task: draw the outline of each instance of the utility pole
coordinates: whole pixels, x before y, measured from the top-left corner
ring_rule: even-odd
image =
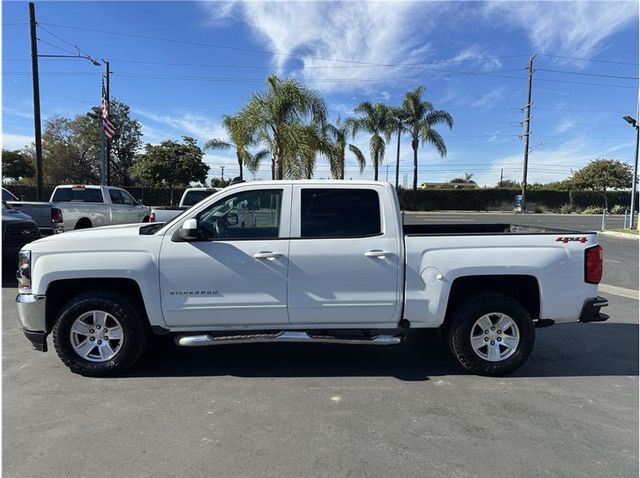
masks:
[[[503,168],[501,168],[500,180],[499,184],[502,185],[503,179]]]
[[[106,185],[110,185],[110,163],[111,145],[111,141],[109,138],[105,138],[106,140]],[[105,63],[106,69],[106,76],[105,74],[106,82],[106,97],[107,107],[110,113],[110,65],[109,61],[101,60]]]
[[[30,1],[29,6],[30,29],[31,49],[32,71],[33,91],[34,113],[35,147],[36,151],[36,193],[38,202],[43,200],[43,176],[41,126],[40,99],[39,92],[39,81],[38,62],[37,41],[36,30],[35,7],[34,3]]]
[[[402,128],[400,127],[398,128],[397,149],[397,158],[396,162],[395,181],[395,187],[397,191],[399,187],[399,173],[400,151],[400,146],[401,134]]]
[[[224,181],[224,172],[225,166],[223,165],[220,166],[221,172],[221,180]]]
[[[386,165],[386,177],[385,182],[388,182],[389,178],[389,165]]]
[[[525,213],[526,203],[526,193],[527,183],[528,163],[530,134],[531,112],[532,83],[533,67],[533,61],[536,56],[535,54],[529,58],[528,75],[528,91],[526,109],[526,117],[524,121],[525,129],[524,137],[525,141],[523,174],[522,189],[522,212]]]

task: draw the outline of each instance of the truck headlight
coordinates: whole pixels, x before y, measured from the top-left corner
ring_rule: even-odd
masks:
[[[31,251],[27,250],[20,250],[18,257],[18,267],[17,276],[19,292],[26,292],[31,289]]]

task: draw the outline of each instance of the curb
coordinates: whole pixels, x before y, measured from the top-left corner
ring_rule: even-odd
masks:
[[[639,240],[640,236],[638,235],[624,233],[611,231],[598,231],[598,234],[605,235],[603,236],[615,237],[630,240]]]

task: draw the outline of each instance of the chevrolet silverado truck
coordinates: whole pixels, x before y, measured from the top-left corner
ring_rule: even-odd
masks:
[[[7,201],[8,205],[29,215],[36,221],[43,235],[50,235],[72,230],[119,224],[149,222],[150,209],[136,201],[125,189],[109,186],[75,185],[60,185],[55,188],[48,203],[42,202]]]
[[[178,207],[165,207],[161,206],[152,208],[149,222],[165,223],[170,221],[183,212],[208,197],[221,190],[218,188],[192,187],[194,188],[187,188],[184,192],[179,203]]]
[[[388,345],[399,344],[412,329],[431,328],[440,329],[457,361],[472,374],[499,375],[513,371],[527,360],[534,346],[535,328],[556,323],[604,321],[609,317],[599,311],[608,302],[596,294],[603,269],[603,252],[596,234],[508,224],[444,224],[404,225],[395,190],[388,183],[344,181],[271,181],[233,185],[193,207],[169,223],[107,227],[46,237],[25,246],[19,256],[17,308],[24,333],[36,350],[47,351],[47,336],[52,332],[55,351],[71,371],[88,376],[101,376],[122,372],[140,357],[152,334],[174,334],[176,345],[190,347],[255,342],[292,342]],[[241,228],[238,215],[252,204],[256,223]]]

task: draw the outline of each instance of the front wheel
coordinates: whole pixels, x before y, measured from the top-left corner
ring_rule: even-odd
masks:
[[[529,357],[535,342],[535,328],[529,313],[521,303],[509,296],[495,293],[482,293],[471,297],[455,308],[450,318],[448,330],[448,340],[451,351],[460,364],[471,373],[488,376],[499,376],[510,372],[521,366]]]
[[[72,372],[87,376],[99,377],[120,373],[129,367],[140,357],[147,345],[148,333],[137,306],[125,295],[111,291],[93,291],[80,294],[69,301],[61,311],[53,329],[53,341],[57,354],[63,362]]]

